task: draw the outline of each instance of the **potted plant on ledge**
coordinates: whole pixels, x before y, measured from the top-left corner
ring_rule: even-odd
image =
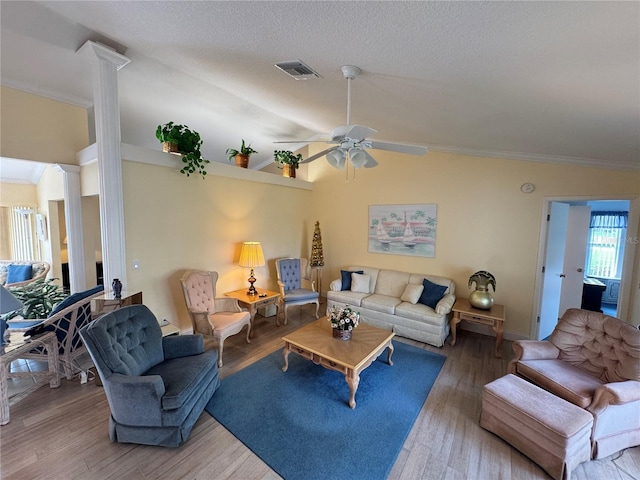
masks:
[[[178,154],[182,156],[183,167],[179,172],[188,176],[196,172],[203,177],[207,174],[206,169],[206,164],[211,163],[202,157],[200,149],[203,143],[198,132],[190,130],[187,126],[174,124],[172,121],[166,124],[157,126],[156,137],[163,145],[163,151],[169,153]]]
[[[245,141],[243,138],[241,148],[242,149],[238,150],[230,148],[226,150],[226,154],[230,162],[235,159],[236,166],[244,168],[248,168],[249,160],[252,153],[259,153],[251,147],[251,144],[247,145],[246,146]]]
[[[290,151],[279,151],[275,150],[274,153],[274,160],[283,171],[283,176],[292,178],[296,178],[296,171],[299,165],[302,160],[302,155],[300,154],[295,155]]]

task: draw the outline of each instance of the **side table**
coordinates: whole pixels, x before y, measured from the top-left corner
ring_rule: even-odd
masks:
[[[490,325],[496,333],[496,341],[495,354],[497,358],[501,358],[500,348],[502,343],[503,335],[503,331],[502,327],[505,319],[505,309],[503,305],[494,304],[490,310],[483,310],[472,307],[467,299],[458,298],[452,307],[453,315],[450,321],[450,326],[452,338],[450,345],[455,346],[457,335],[457,325],[463,320],[477,324]]]
[[[92,318],[94,319],[106,313],[116,310],[125,306],[128,306],[136,304],[142,304],[142,292],[129,293],[125,291],[121,291],[121,298],[117,299],[114,296],[112,292],[101,295],[93,298],[91,302]]]
[[[280,308],[280,295],[279,293],[263,289],[257,289],[258,294],[254,295],[248,295],[246,288],[225,293],[225,296],[236,299],[241,307],[247,308],[250,314],[251,318],[252,334],[253,330],[254,318],[259,307],[264,307],[268,305],[275,305],[277,310],[276,315],[276,325],[280,326],[279,320]],[[266,295],[261,297],[260,295]]]
[[[24,337],[24,332],[20,331],[11,334],[9,343],[0,347],[0,425],[6,425],[10,420],[8,390],[8,378],[31,377],[49,379],[50,387],[55,388],[60,387],[59,360],[58,341],[54,332],[48,332],[35,337]],[[10,372],[10,363],[38,346],[44,346],[47,352],[48,371],[36,372]],[[39,381],[11,398],[11,403],[16,403],[41,386],[43,382]]]

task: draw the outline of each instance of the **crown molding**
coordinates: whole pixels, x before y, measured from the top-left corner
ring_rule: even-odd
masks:
[[[71,95],[62,94],[58,92],[23,82],[16,82],[11,80],[3,79],[0,85],[10,88],[57,101],[88,109],[93,106],[93,101],[82,97]]]

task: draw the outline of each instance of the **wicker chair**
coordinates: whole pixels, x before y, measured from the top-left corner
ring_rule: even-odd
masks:
[[[50,264],[46,262],[42,261],[28,260],[30,261],[10,260],[0,260],[0,284],[6,287],[10,286],[13,287],[23,286],[41,278],[45,278],[50,269]],[[31,278],[26,280],[9,283],[7,281],[9,274],[10,266],[27,267],[31,265]]]

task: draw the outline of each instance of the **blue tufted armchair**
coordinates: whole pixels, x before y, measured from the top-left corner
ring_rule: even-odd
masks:
[[[281,302],[284,306],[285,326],[288,320],[287,313],[288,307],[293,305],[316,304],[316,311],[315,315],[318,319],[319,303],[319,293],[315,291],[315,284],[310,278],[308,270],[308,263],[307,259],[301,258],[284,258],[276,260],[277,280],[280,290],[280,294]],[[307,286],[311,288],[304,288]]]
[[[80,334],[102,380],[111,412],[109,431],[111,441],[177,447],[187,440],[191,430],[219,384],[216,350],[204,351],[202,335],[186,335],[162,337],[161,329],[153,313],[145,305],[133,305],[105,314],[80,330]]]

